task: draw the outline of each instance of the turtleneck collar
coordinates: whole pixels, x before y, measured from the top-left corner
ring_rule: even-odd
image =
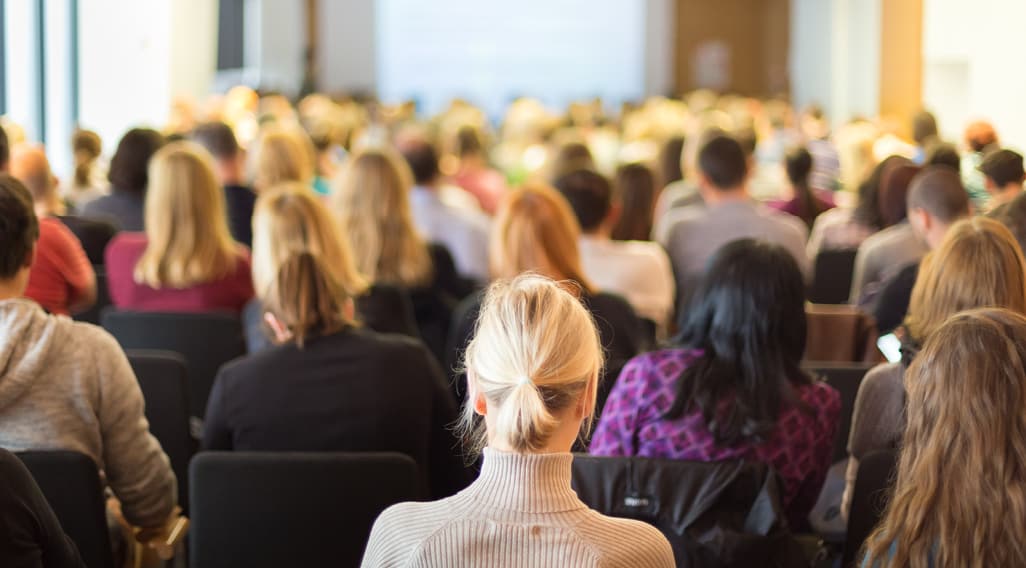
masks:
[[[485,447],[483,464],[480,475],[468,490],[470,497],[484,505],[499,509],[530,513],[552,513],[586,508],[571,487],[572,453],[526,454],[504,452]]]

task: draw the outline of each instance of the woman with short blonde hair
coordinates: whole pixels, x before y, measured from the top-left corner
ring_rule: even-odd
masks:
[[[550,565],[556,558],[561,567],[632,566],[640,568],[673,567],[674,557],[667,540],[655,528],[638,521],[604,517],[583,504],[571,488],[572,447],[581,433],[586,432],[595,409],[599,375],[603,363],[602,346],[591,315],[563,285],[538,275],[527,275],[493,284],[483,301],[474,336],[464,357],[471,388],[464,407],[465,426],[480,425],[475,442],[485,450],[479,478],[460,494],[434,503],[404,503],[387,509],[375,523],[362,564],[366,568],[409,564],[411,558],[430,558],[433,565]]]
[[[853,415],[848,445],[851,456],[846,477],[846,491],[842,503],[845,514],[857,473],[859,460],[873,451],[890,448],[904,433],[904,405],[906,400],[903,382],[906,367],[916,359],[921,345],[928,341],[947,319],[959,311],[978,308],[1005,308],[1021,314],[1026,313],[1026,261],[1012,233],[998,221],[981,216],[956,222],[949,230],[939,248],[924,259],[912,293],[908,314],[904,326],[895,332],[902,340],[902,362],[879,365],[868,373],[860,386]]]
[[[417,336],[410,299],[405,292],[392,286],[372,284],[357,270],[349,243],[343,236],[337,222],[320,199],[303,184],[290,182],[272,188],[258,197],[253,219],[254,237],[253,260],[253,278],[258,299],[248,305],[243,316],[250,353],[270,346],[262,325],[265,306],[261,305],[285,260],[296,253],[309,252],[318,257],[346,297],[354,300],[357,319],[375,331]]]
[[[1026,418],[1026,316],[1006,309],[982,309],[959,313],[936,327],[905,375],[908,426],[902,443],[894,495],[876,531],[866,542],[868,553],[863,566],[878,567],[944,568],[999,566],[1026,566]]]
[[[210,156],[202,147],[190,142],[177,142],[165,146],[154,155],[148,171],[149,185],[145,205],[145,233],[121,233],[108,246],[106,256],[110,293],[115,306],[130,309],[167,311],[203,311],[224,309],[237,313],[253,295],[248,250],[233,241],[227,225],[224,194],[215,174]]]
[[[415,228],[409,198],[412,185],[412,176],[406,163],[393,151],[386,149],[369,149],[357,153],[349,159],[336,179],[332,201],[344,233],[350,239],[359,270],[375,281],[411,288],[427,286],[432,278],[432,263],[427,246]]]
[[[556,189],[540,184],[531,184],[511,191],[504,199],[492,228],[490,243],[491,276],[497,279],[509,279],[528,272],[536,273],[557,281],[580,300],[598,321],[599,331],[612,367],[618,368],[642,349],[652,338],[647,336],[631,306],[621,297],[596,290],[582,272],[578,243],[581,232],[576,218],[566,199]],[[457,368],[456,356],[464,351],[469,344],[483,297],[479,294],[467,298],[457,309],[454,316],[454,328],[450,336],[446,363],[449,368]],[[607,381],[605,387],[599,394],[599,402],[604,402],[611,381]],[[457,386],[464,384],[463,377],[455,377]]]
[[[298,128],[288,128],[280,126],[268,126],[263,129],[249,150],[249,173],[254,189],[259,192],[284,182],[298,182],[304,184],[312,190],[312,184],[315,172],[312,152],[312,144],[305,132]]]

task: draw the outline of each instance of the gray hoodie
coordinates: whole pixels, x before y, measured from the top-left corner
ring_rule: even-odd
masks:
[[[115,339],[99,327],[48,314],[32,301],[15,299],[0,301],[0,446],[12,451],[61,449],[77,451],[90,456],[103,470],[108,484],[121,502],[125,518],[134,525],[144,527],[162,526],[176,503],[176,481],[167,457],[157,441],[149,432],[141,391],[127,359]]]

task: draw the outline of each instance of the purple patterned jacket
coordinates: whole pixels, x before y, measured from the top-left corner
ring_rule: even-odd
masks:
[[[636,456],[700,461],[743,460],[757,461],[771,465],[782,480],[784,504],[793,526],[801,526],[817,499],[829,468],[840,412],[840,397],[835,389],[819,382],[797,388],[797,397],[808,405],[811,411],[792,406],[783,408],[777,422],[777,428],[768,441],[762,444],[744,443],[729,447],[717,446],[699,411],[674,420],[662,418],[677,396],[677,379],[687,366],[702,354],[699,350],[667,349],[637,356],[626,365],[610,394],[591,442],[590,454],[606,456]]]

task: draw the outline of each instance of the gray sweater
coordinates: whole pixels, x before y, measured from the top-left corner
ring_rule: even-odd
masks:
[[[450,498],[428,503],[403,503],[387,509],[375,523],[363,562],[364,567],[409,567],[484,566],[496,568],[561,567],[603,567],[668,568],[675,565],[670,544],[656,528],[638,521],[606,517],[588,508],[571,488],[572,454],[515,454],[486,449],[480,477],[467,489]]]
[[[73,321],[63,316],[48,315],[32,301],[16,299],[0,301],[0,446],[13,451],[36,450],[73,450],[90,456],[103,471],[107,482],[121,502],[125,518],[134,525],[144,527],[162,526],[176,503],[176,481],[167,457],[149,430],[140,389],[129,363],[115,339],[99,327]]]

